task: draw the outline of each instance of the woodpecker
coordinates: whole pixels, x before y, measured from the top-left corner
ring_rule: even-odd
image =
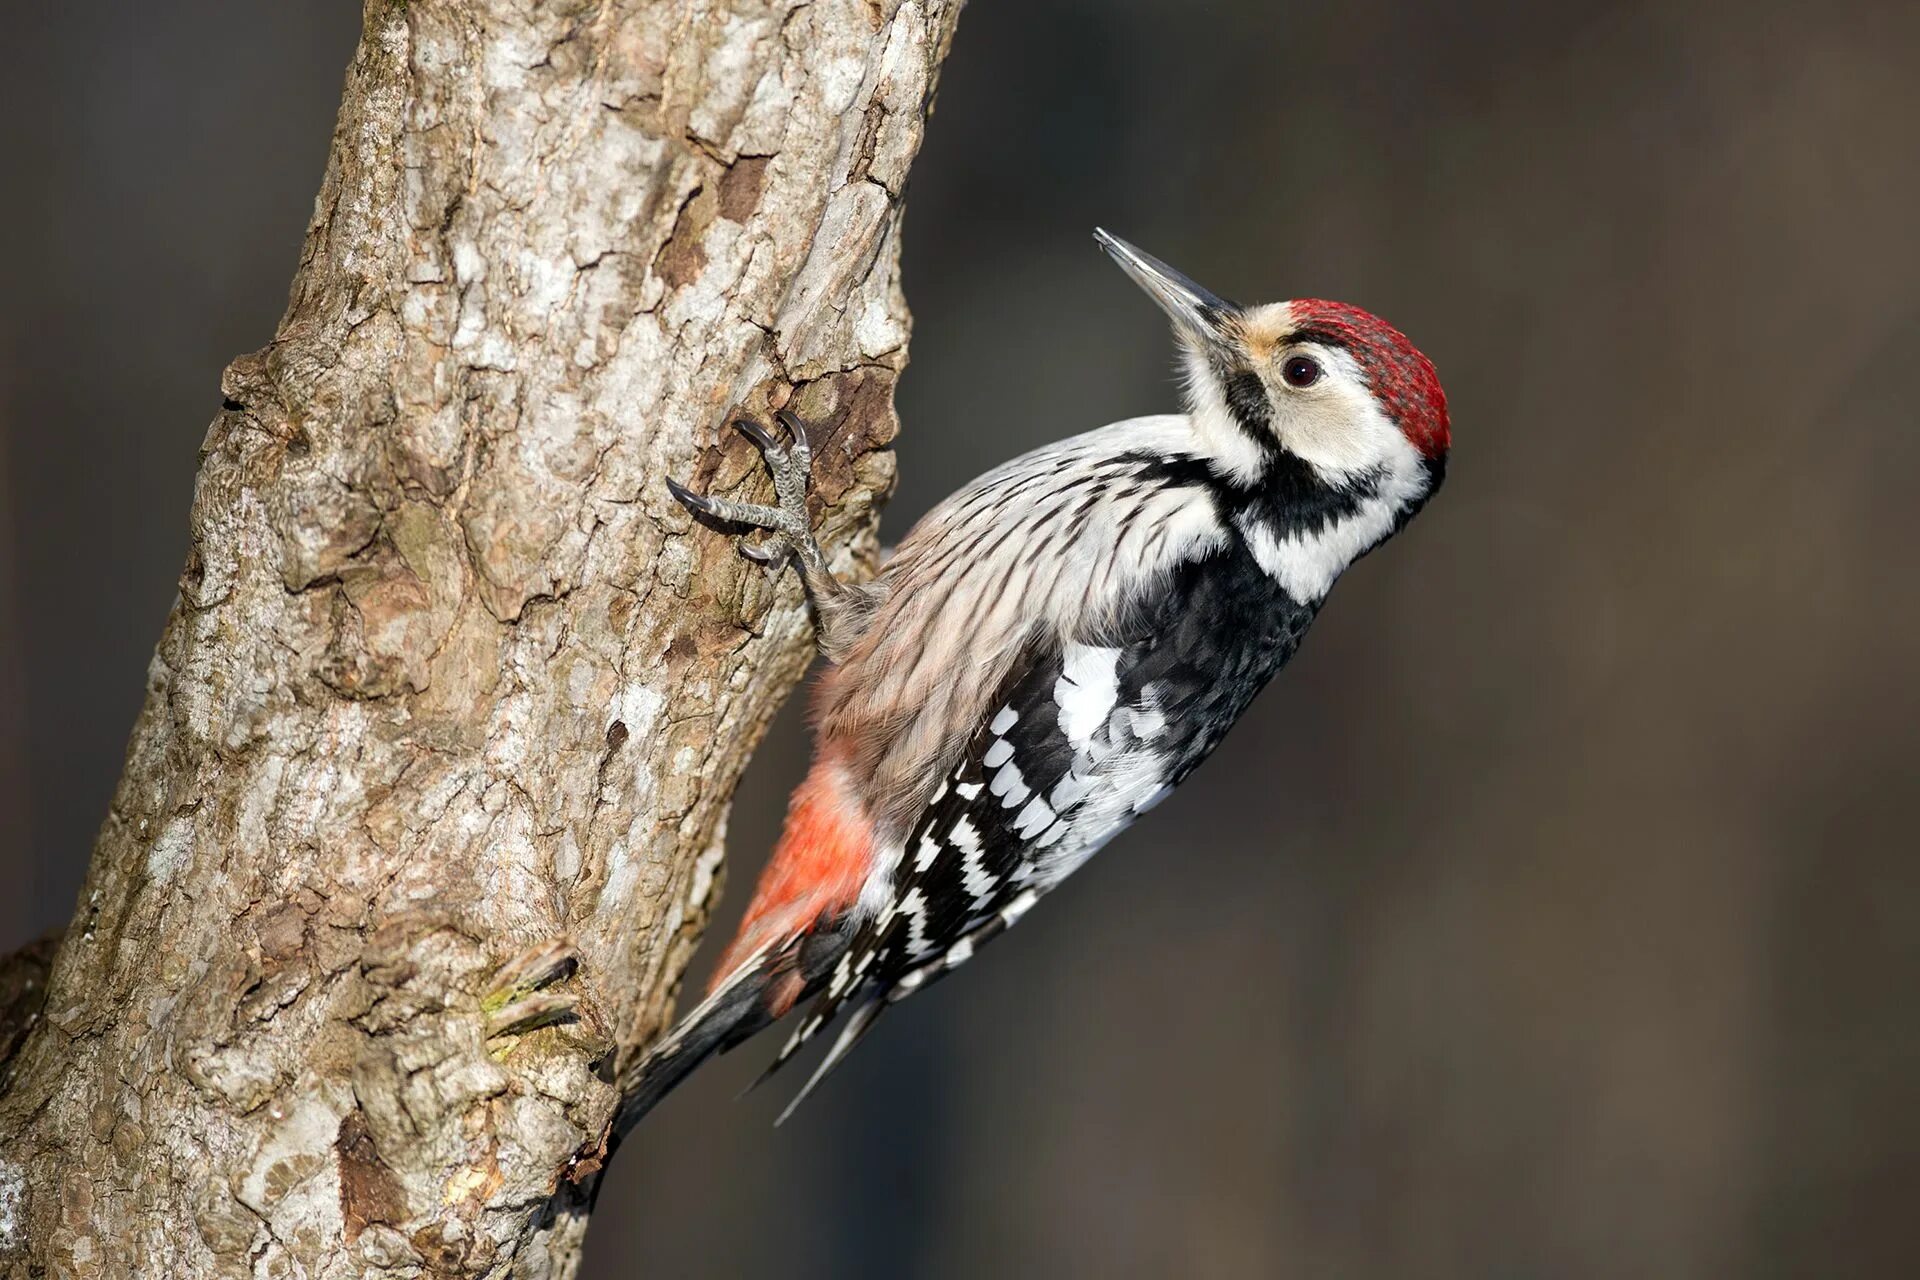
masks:
[[[782,838],[705,999],[624,1076],[619,1136],[694,1068],[809,1002],[767,1075],[843,1014],[839,1035],[782,1120],[870,1030],[881,1012],[963,964],[1187,776],[1215,748],[1258,692],[1294,653],[1341,572],[1401,529],[1442,484],[1451,439],[1445,397],[1432,364],[1401,332],[1356,306],[1313,299],[1243,308],[1103,230],[1095,240],[1174,322],[1186,412],[1125,420],[1038,449],[985,474],[938,505],[911,530],[872,582],[837,581],[810,531],[806,505],[811,457],[803,424],[782,411],[778,434],[753,421],[735,424],[758,446],[771,472],[778,505],[760,506],[696,494],[669,480],[672,495],[701,517],[773,535],[742,550],[775,568],[795,563],[812,605],[826,668],[817,685],[816,759],[792,798]]]

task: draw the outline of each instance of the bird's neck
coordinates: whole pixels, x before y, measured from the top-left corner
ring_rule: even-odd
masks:
[[[1315,468],[1289,452],[1274,453],[1257,484],[1232,486],[1227,520],[1261,569],[1295,601],[1317,606],[1347,567],[1398,531],[1430,494],[1435,481],[1422,471],[1381,467],[1330,482]]]

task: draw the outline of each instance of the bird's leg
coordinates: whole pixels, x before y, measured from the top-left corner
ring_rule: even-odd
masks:
[[[724,522],[770,530],[774,536],[759,544],[739,543],[742,554],[777,572],[790,561],[796,562],[817,618],[820,647],[829,658],[836,658],[856,638],[859,592],[835,578],[812,530],[807,507],[812,456],[804,426],[794,414],[783,409],[774,416],[788,437],[784,442],[755,421],[741,419],[732,424],[757,446],[772,476],[778,505],[767,506],[696,494],[669,478],[667,484],[674,497],[691,511]]]

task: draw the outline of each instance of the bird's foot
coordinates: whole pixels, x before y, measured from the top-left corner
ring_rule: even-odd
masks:
[[[741,553],[777,572],[798,554],[808,566],[825,563],[813,535],[807,505],[811,476],[812,453],[804,427],[795,414],[781,409],[774,418],[787,437],[783,441],[756,421],[740,419],[732,425],[758,447],[774,481],[777,505],[750,504],[695,493],[671,479],[666,482],[674,497],[691,511],[719,521],[768,530],[774,535],[761,543],[740,542]]]

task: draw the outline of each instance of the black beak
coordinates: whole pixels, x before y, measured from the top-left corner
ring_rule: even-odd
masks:
[[[1229,330],[1241,311],[1239,306],[1206,289],[1182,273],[1102,229],[1095,229],[1095,240],[1142,289],[1169,315],[1180,330],[1207,344],[1221,344],[1228,340]]]

